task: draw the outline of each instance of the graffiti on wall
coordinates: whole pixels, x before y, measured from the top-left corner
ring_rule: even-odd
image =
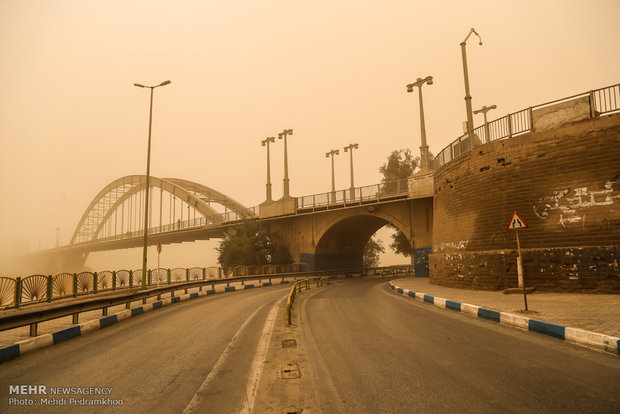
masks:
[[[534,214],[539,218],[545,220],[549,218],[552,212],[559,211],[559,224],[566,229],[566,224],[577,223],[585,224],[587,209],[594,207],[607,206],[614,204],[615,199],[620,199],[620,191],[614,188],[614,184],[620,184],[620,181],[610,181],[605,182],[602,190],[598,191],[590,190],[586,187],[573,188],[571,195],[571,189],[563,189],[554,191],[553,195],[540,197],[534,200],[527,198],[532,206]]]

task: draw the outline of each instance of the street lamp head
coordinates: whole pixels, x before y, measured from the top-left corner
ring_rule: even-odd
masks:
[[[134,86],[142,88],[145,88],[145,86],[141,84],[137,83],[134,83]]]
[[[159,86],[164,86],[169,84],[172,82],[169,80],[167,80],[159,84]]]
[[[407,87],[407,92],[413,92],[413,88],[414,84],[408,84]]]
[[[432,76],[428,76],[425,80],[427,81],[425,82],[429,85],[432,85],[433,84],[433,80]]]
[[[264,146],[265,146],[269,143],[271,143],[275,142],[275,137],[267,137],[266,139],[261,141],[261,145]]]

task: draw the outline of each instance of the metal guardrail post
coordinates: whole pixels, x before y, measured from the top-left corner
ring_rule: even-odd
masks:
[[[116,289],[117,278],[116,275],[116,271],[113,271],[112,274],[112,291],[115,291]]]
[[[508,135],[509,138],[513,137],[512,136],[512,127],[511,118],[511,114],[508,114],[507,117]]]
[[[48,275],[47,280],[47,302],[51,302],[52,300],[52,275]]]
[[[169,269],[171,268],[167,269],[167,284],[170,285],[171,283],[171,269]]]
[[[202,269],[202,280],[206,280],[206,269],[204,266]]]
[[[189,268],[186,268],[186,281],[188,282],[190,281]],[[186,294],[188,293],[188,289],[186,287],[184,290],[185,295]]]
[[[94,286],[93,290],[95,294],[98,293],[98,277],[97,272],[94,272],[93,275],[93,286]]]
[[[22,284],[21,277],[16,277],[15,282],[15,305],[16,309],[19,308],[21,302],[21,298]]]
[[[74,298],[77,297],[77,290],[78,292],[77,285],[77,274],[75,273],[73,273],[73,296]]]
[[[595,117],[596,111],[594,108],[594,102],[595,104],[594,97],[594,91],[592,90],[590,91],[589,92],[589,101],[590,113],[590,117],[593,118]]]
[[[133,286],[133,271],[131,270],[129,270],[129,287],[132,288]]]

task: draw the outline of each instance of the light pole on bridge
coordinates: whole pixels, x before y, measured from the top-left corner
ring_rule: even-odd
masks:
[[[485,134],[485,142],[488,143],[490,142],[490,133],[488,124],[487,119],[487,112],[491,110],[495,109],[498,107],[495,105],[489,106],[491,107],[484,106],[478,110],[474,110],[473,113],[474,114],[482,113],[484,118]]]
[[[324,155],[328,158],[331,156],[331,178],[332,190],[331,195],[332,203],[335,203],[336,199],[335,187],[335,183],[334,162],[334,155],[339,155],[339,150],[332,150]]]
[[[425,173],[430,169],[429,150],[426,139],[425,123],[424,118],[423,106],[422,91],[422,87],[425,83],[429,85],[433,85],[433,80],[432,76],[427,76],[425,79],[419,78],[413,83],[407,85],[407,92],[413,92],[413,87],[418,87],[419,91],[419,104],[420,116],[421,138],[420,152],[421,166],[421,171],[419,172]]]
[[[468,39],[472,33],[479,37],[479,45],[483,45],[482,44],[481,38],[474,28],[471,28],[469,32],[464,41],[460,43],[462,54],[463,69],[465,86],[465,97],[467,116],[467,128],[468,136],[470,139],[470,143],[473,144],[473,132],[474,126],[473,121],[472,106],[471,102],[472,98],[470,94],[469,84],[467,63],[466,52],[466,43]]]
[[[354,177],[353,160],[353,149],[358,149],[359,147],[357,143],[355,144],[351,144],[345,147],[344,148],[344,152],[350,152],[350,177],[351,175],[350,184],[350,198],[352,201],[355,197]]]
[[[269,144],[275,142],[275,137],[267,137],[266,139],[261,141],[261,145],[267,147],[267,172],[266,195],[266,201],[272,201],[272,187],[270,175],[270,148]]]
[[[167,85],[171,83],[170,79],[153,86],[146,86],[138,83],[134,83],[134,86],[142,88],[150,88],[150,99],[149,122],[148,136],[147,157],[146,179],[145,198],[144,234],[143,245],[143,255],[142,278],[142,288],[146,289],[147,258],[147,240],[148,236],[149,200],[150,172],[150,163],[151,141],[152,118],[153,96],[153,92],[155,88]]]
[[[293,129],[285,129],[280,133],[278,135],[278,139],[284,139],[284,168],[283,191],[283,198],[290,198],[289,189],[288,165],[287,150],[287,136],[293,134]]]

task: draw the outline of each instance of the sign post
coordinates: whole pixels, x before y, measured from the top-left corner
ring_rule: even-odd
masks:
[[[526,312],[528,309],[526,291],[523,275],[523,270],[521,249],[518,230],[521,229],[525,229],[529,227],[524,220],[520,216],[515,210],[507,228],[507,231],[511,230],[515,230],[518,250],[517,265],[518,282],[518,286],[523,288],[524,302]]]
[[[158,256],[157,271],[157,275],[158,285],[157,285],[159,288],[160,280],[160,256],[162,249],[162,243],[160,242],[158,242],[157,247]]]

